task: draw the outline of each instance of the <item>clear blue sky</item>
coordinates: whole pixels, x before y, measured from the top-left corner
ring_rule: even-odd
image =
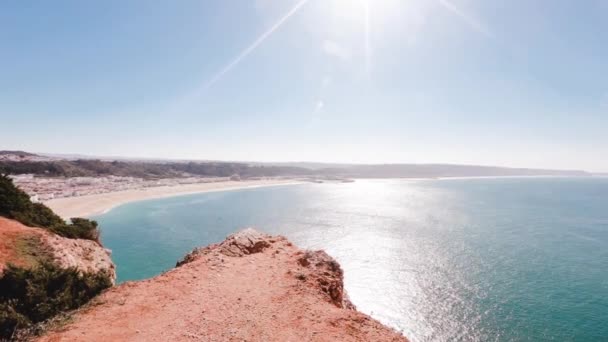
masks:
[[[122,156],[275,161],[394,162],[437,162],[582,169],[608,172],[608,1],[582,1],[382,0],[223,0],[211,1],[56,1],[0,1],[0,149],[22,149],[27,151]]]

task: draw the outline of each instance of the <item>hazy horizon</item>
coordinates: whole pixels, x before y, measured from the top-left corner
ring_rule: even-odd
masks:
[[[608,134],[608,85],[603,77],[608,70],[607,4],[601,2],[541,1],[492,2],[477,0],[402,1],[398,0],[302,0],[234,2],[220,1],[134,1],[87,3],[65,1],[31,4],[16,2],[0,4],[0,149],[131,158],[365,164],[403,163],[472,165],[608,172]]]

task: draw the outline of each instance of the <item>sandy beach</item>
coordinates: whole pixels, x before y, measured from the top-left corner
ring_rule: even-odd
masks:
[[[153,187],[143,189],[119,191],[100,194],[53,199],[43,203],[49,207],[56,213],[65,219],[76,217],[89,217],[104,213],[115,207],[126,203],[143,200],[152,199],[207,192],[233,190],[249,188],[284,185],[298,184],[302,183],[294,180],[246,180],[244,181],[228,181],[204,183],[170,186]]]

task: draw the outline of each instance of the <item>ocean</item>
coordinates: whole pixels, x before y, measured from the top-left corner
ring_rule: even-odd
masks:
[[[268,233],[285,235],[300,247],[325,250],[340,262],[345,272],[345,285],[351,299],[359,310],[402,332],[413,341],[608,341],[608,178],[487,178],[483,179],[419,180],[358,180],[353,183],[303,184],[209,193],[138,202],[121,206],[95,218],[101,225],[103,243],[112,250],[120,282],[151,277],[173,267],[176,261],[195,247],[221,241],[232,232],[247,227],[255,227]]]

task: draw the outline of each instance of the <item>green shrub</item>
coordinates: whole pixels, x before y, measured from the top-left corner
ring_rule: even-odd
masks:
[[[0,339],[10,339],[17,330],[25,329],[34,324],[48,319],[62,312],[80,307],[102,291],[112,285],[110,276],[102,272],[98,273],[83,273],[74,268],[63,269],[51,263],[42,263],[37,267],[29,269],[8,265],[0,278]]]
[[[99,242],[99,238],[100,236],[97,221],[80,218],[71,218],[71,225],[65,224],[57,226],[51,228],[51,231],[59,235],[70,238],[75,238],[86,239],[95,241]]]
[[[40,203],[32,203],[28,195],[24,192],[16,187],[8,176],[4,175],[0,175],[0,215],[17,220],[25,225],[46,228],[66,223],[49,208]]]
[[[96,221],[89,220],[82,218],[71,218],[71,224],[68,224],[45,205],[40,203],[32,203],[28,195],[24,192],[16,187],[8,176],[0,174],[0,216],[6,217],[17,220],[27,226],[44,228],[64,237],[76,239],[87,239],[99,242],[99,229]]]

